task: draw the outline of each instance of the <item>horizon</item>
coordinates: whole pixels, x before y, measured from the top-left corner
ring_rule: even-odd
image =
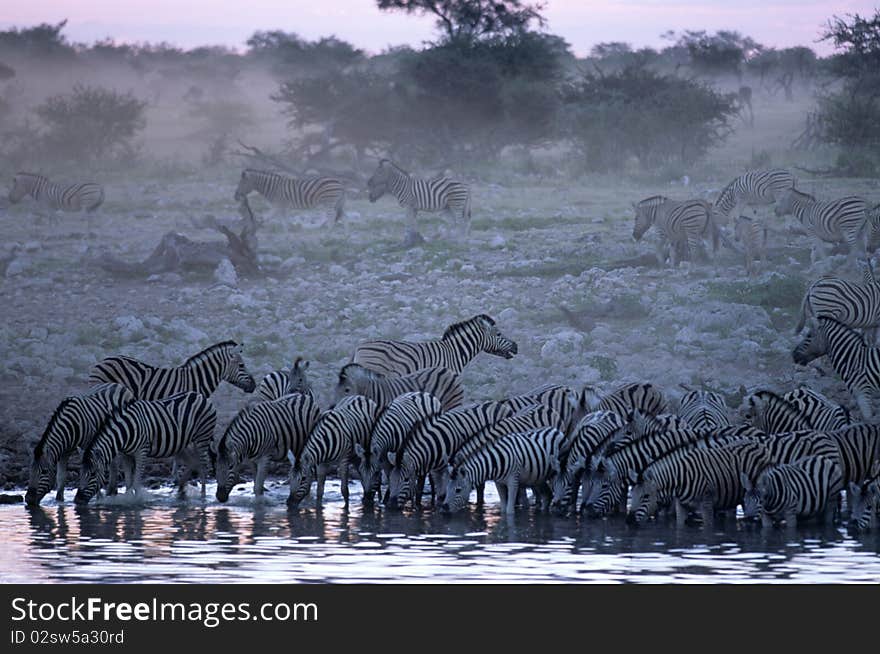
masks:
[[[245,42],[254,32],[277,30],[294,33],[309,40],[335,35],[372,55],[396,45],[419,46],[438,37],[433,18],[379,10],[374,0],[336,0],[321,6],[307,0],[259,0],[246,6],[226,0],[189,0],[187,16],[203,16],[200,22],[143,20],[143,16],[181,16],[180,3],[169,0],[127,0],[124,4],[106,0],[80,0],[75,6],[59,10],[54,0],[36,0],[5,9],[0,29],[25,28],[43,23],[56,24],[65,19],[69,20],[62,33],[73,43],[92,43],[108,38],[117,43],[166,43],[186,49],[218,45],[244,52]],[[832,9],[822,1],[774,0],[744,0],[732,7],[718,0],[678,0],[670,4],[659,0],[601,0],[581,3],[574,0],[549,0],[543,12],[547,22],[544,31],[564,37],[577,57],[586,56],[597,43],[615,41],[628,42],[635,50],[644,47],[662,48],[670,42],[660,36],[668,31],[703,30],[712,33],[722,30],[736,31],[770,47],[808,46],[824,57],[836,51],[831,43],[818,41],[822,28],[831,17],[852,14],[871,15],[876,9],[874,2],[859,0],[838,1]],[[225,4],[225,11],[216,11]]]

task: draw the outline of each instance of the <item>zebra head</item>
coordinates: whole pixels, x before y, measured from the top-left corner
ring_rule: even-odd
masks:
[[[249,169],[246,169],[242,171],[240,179],[234,195],[234,199],[239,202],[245,199],[249,193],[257,189],[256,188],[253,173],[255,172]]]
[[[413,494],[413,472],[410,466],[405,462],[399,461],[399,455],[396,453],[389,453],[388,457],[394,467],[389,476],[389,484],[388,495],[386,501],[386,507],[394,509],[402,509]]]
[[[366,385],[371,381],[379,381],[385,377],[381,374],[368,369],[358,364],[353,363],[349,363],[340,370],[336,391],[335,401],[339,402],[345,397],[355,395],[361,395]]]
[[[551,498],[550,508],[556,513],[562,515],[568,512],[573,502],[573,491],[576,487],[577,481],[575,471],[562,463],[558,458],[553,458],[551,462],[552,470],[549,482],[552,495]]]
[[[632,205],[635,212],[633,234],[633,238],[638,242],[647,231],[648,231],[655,221],[657,213],[657,206],[667,199],[662,196],[654,196],[633,204]]]
[[[35,182],[38,176],[26,173],[19,173],[14,176],[12,188],[9,190],[8,199],[12,204],[16,204],[21,201],[24,197],[31,193],[35,185]]]
[[[796,364],[805,365],[827,353],[829,349],[829,344],[827,334],[827,327],[829,323],[829,318],[821,317],[817,320],[811,319],[808,332],[801,342],[796,346],[792,353],[793,360]]]
[[[626,498],[627,484],[620,476],[615,465],[610,461],[601,457],[593,457],[588,473],[589,477],[589,493],[585,496],[582,509],[588,516],[596,518],[611,514]]]
[[[354,463],[360,477],[363,491],[363,496],[365,501],[372,500],[373,493],[379,486],[381,473],[379,468],[378,457],[374,456],[372,450],[365,448],[361,442],[355,441],[353,444],[352,451]]]
[[[389,159],[381,159],[378,164],[377,168],[367,182],[367,186],[369,193],[369,198],[370,202],[375,202],[390,190],[389,185],[395,170],[394,164]]]
[[[28,506],[36,506],[53,486],[53,476],[58,464],[60,440],[64,438],[65,432],[74,428],[73,417],[69,415],[67,409],[74,402],[74,398],[67,398],[58,405],[40,439],[34,449],[28,488],[25,497],[25,501]]]
[[[239,443],[238,439],[230,438],[231,434],[239,420],[240,413],[229,425],[218,446],[215,467],[217,483],[216,498],[222,503],[227,501],[231,491],[235,485],[235,474],[239,461],[239,455],[238,448],[234,446]]]
[[[745,519],[750,520],[759,519],[761,510],[760,506],[760,497],[756,486],[745,472],[740,471],[740,482],[744,490],[744,494],[742,504]]]
[[[858,484],[851,482],[848,488],[850,505],[850,525],[860,531],[866,531],[877,525],[877,513],[880,508],[880,480],[875,479]]]
[[[289,393],[295,393],[308,394],[311,390],[311,384],[308,379],[307,373],[309,366],[309,361],[304,361],[301,357],[297,357],[289,372],[288,378],[289,384]]]
[[[97,494],[100,487],[106,485],[110,463],[117,453],[115,443],[121,441],[124,433],[130,429],[121,410],[115,409],[103,424],[90,445],[84,450],[79,477],[78,489],[75,498],[75,504],[86,504]]]
[[[256,383],[254,377],[249,373],[242,358],[243,346],[236,344],[231,351],[222,375],[222,379],[248,393],[252,393],[256,387]]]
[[[291,467],[289,475],[289,484],[290,492],[287,501],[288,509],[296,509],[303,499],[307,497],[310,491],[312,479],[315,477],[315,463],[310,459],[302,455],[298,458],[294,456],[292,452],[288,450],[288,458],[291,463]]]
[[[484,344],[483,349],[486,353],[504,358],[505,359],[510,359],[518,353],[518,347],[516,343],[502,334],[499,329],[494,319],[484,314],[477,317],[482,326],[484,335]]]
[[[441,511],[445,513],[452,513],[457,512],[463,509],[467,506],[474,484],[470,478],[459,469],[453,469],[448,482],[444,501],[441,506]]]
[[[639,525],[657,513],[659,503],[659,489],[657,483],[652,477],[651,472],[646,470],[641,476],[630,470],[630,480],[633,485],[631,499],[631,505],[626,520],[628,524]]]

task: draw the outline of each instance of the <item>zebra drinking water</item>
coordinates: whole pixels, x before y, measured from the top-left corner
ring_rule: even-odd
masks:
[[[263,484],[269,462],[287,460],[289,451],[296,457],[301,454],[307,438],[320,417],[320,410],[311,396],[298,393],[284,396],[278,399],[263,401],[244,408],[235,416],[220,439],[217,449],[216,473],[217,483],[216,497],[221,502],[226,502],[235,483],[239,467],[252,461],[256,463],[256,473],[254,479],[254,496],[261,496],[264,491]]]
[[[495,320],[488,315],[480,314],[469,319],[449,326],[440,339],[416,342],[388,340],[367,341],[359,344],[351,361],[386,375],[405,375],[427,368],[444,367],[460,374],[466,365],[481,352],[509,359],[518,353],[517,344],[500,333]]]
[[[175,458],[179,464],[178,469],[178,494],[183,498],[189,474],[189,456],[192,450],[198,458],[202,497],[205,498],[207,470],[210,464],[209,450],[216,422],[216,411],[207,398],[199,393],[185,392],[160,400],[137,400],[122,408],[115,409],[85,450],[78,491],[74,500],[79,504],[85,504],[94,496],[106,475],[107,469],[113,459],[121,454],[131,457],[134,461],[131,478],[127,480],[127,493],[138,493],[146,458]]]
[[[226,381],[248,393],[253,392],[256,385],[253,377],[247,370],[242,358],[242,347],[233,341],[225,341],[211,346],[189,358],[181,366],[166,368],[156,367],[131,357],[123,356],[114,356],[106,358],[94,366],[88,378],[91,384],[108,383],[118,383],[127,387],[138,400],[158,400],[183,392],[196,392],[210,398],[221,381]]]
[[[317,176],[294,178],[264,170],[244,169],[234,195],[235,201],[243,201],[250,192],[257,192],[277,209],[287,207],[300,210],[322,209],[327,215],[325,225],[332,219],[335,224],[344,216],[345,188],[343,181],[335,177],[325,176]]]
[[[370,201],[374,202],[387,193],[394,195],[401,206],[407,209],[407,234],[405,243],[414,244],[423,240],[417,229],[416,216],[419,211],[435,212],[444,211],[452,217],[461,221],[465,239],[469,234],[471,215],[470,187],[466,184],[443,176],[425,179],[415,177],[388,159],[381,159],[377,168],[367,183]]]
[[[54,474],[57,501],[63,501],[68,459],[77,449],[86,450],[100,427],[114,409],[125,407],[134,401],[134,397],[128,389],[118,384],[100,384],[82,395],[65,398],[56,408],[34,451],[29,483],[24,501],[30,506],[37,506],[50,489]]]
[[[730,426],[729,411],[725,399],[721,394],[716,392],[685,387],[686,393],[679,402],[678,414],[692,429],[704,433],[724,427]]]

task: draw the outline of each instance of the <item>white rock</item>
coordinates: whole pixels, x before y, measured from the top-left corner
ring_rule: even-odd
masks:
[[[214,272],[214,279],[217,283],[232,287],[238,286],[238,277],[234,267],[230,260],[225,258],[219,263]]]
[[[142,321],[136,317],[131,315],[121,316],[114,319],[114,324],[121,338],[126,341],[139,340],[146,335],[146,330]]]
[[[501,249],[507,245],[507,240],[499,234],[490,238],[488,245],[493,249]]]
[[[31,268],[31,261],[30,257],[18,256],[11,261],[8,265],[5,273],[6,277],[10,277],[22,274]]]

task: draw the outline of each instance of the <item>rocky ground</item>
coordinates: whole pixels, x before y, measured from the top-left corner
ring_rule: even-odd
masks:
[[[725,393],[731,404],[738,404],[740,386],[807,384],[849,403],[839,379],[792,365],[790,353],[796,342],[793,329],[806,282],[844,263],[841,256],[810,266],[808,239],[788,234],[784,222],[765,211],[774,228],[768,267],[750,281],[738,253],[723,248],[711,263],[685,264],[677,270],[641,265],[654,250],[653,231],[640,243],[633,242],[631,202],[659,192],[673,197],[712,196],[727,180],[667,185],[607,180],[551,183],[524,177],[505,185],[474,182],[474,225],[468,240],[457,238],[443,217],[423,215],[424,246],[403,249],[403,211],[389,198],[372,205],[360,196],[350,200],[346,220],[332,229],[316,227],[320,216],[273,213],[258,197],[251,204],[264,223],[258,234],[263,276],[242,278],[227,264],[212,272],[157,275],[146,279],[115,277],[95,265],[104,250],[131,262],[145,258],[166,231],[177,230],[197,239],[221,239],[218,233],[196,227],[209,214],[223,220],[237,219],[233,176],[205,176],[179,181],[118,181],[108,185],[107,203],[90,221],[84,215],[62,215],[56,225],[30,203],[2,210],[3,243],[20,245],[0,282],[3,310],[0,349],[0,488],[24,484],[31,450],[56,404],[65,396],[85,391],[89,367],[106,355],[123,354],[170,366],[216,341],[232,338],[244,344],[247,364],[256,377],[289,364],[295,356],[307,357],[319,401],[329,404],[336,375],[360,340],[381,337],[419,339],[439,336],[448,324],[484,312],[496,317],[502,331],[519,343],[519,354],[509,362],[483,354],[463,373],[467,400],[498,398],[548,383],[613,385],[634,380],[653,381],[675,394],[679,383],[700,384]],[[858,194],[880,200],[877,180],[822,180],[809,187],[818,195]],[[222,429],[249,397],[225,384],[214,395]]]

